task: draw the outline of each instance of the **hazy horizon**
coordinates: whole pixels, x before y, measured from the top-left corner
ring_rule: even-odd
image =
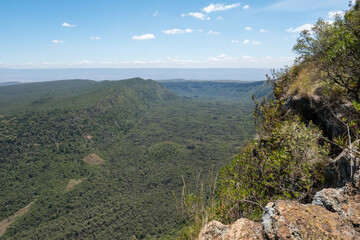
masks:
[[[50,81],[70,79],[87,79],[99,81],[102,80],[119,80],[140,77],[145,79],[162,80],[180,79],[191,80],[224,80],[247,81],[256,81],[267,80],[265,75],[270,73],[270,69],[262,68],[181,68],[75,68],[53,69],[16,69],[0,68],[0,83],[9,82],[35,82]]]

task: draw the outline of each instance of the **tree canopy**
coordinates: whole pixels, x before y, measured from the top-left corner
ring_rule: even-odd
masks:
[[[306,30],[301,33],[296,44],[293,49],[295,53],[299,54],[297,61],[301,63],[305,62],[315,62],[321,72],[321,79],[328,82],[338,85],[345,88],[350,98],[359,102],[360,84],[360,1],[357,0],[354,6],[342,16],[339,13],[336,17],[334,22],[319,19],[310,31]]]

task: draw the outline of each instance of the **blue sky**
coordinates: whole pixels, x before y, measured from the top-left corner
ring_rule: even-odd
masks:
[[[319,18],[330,20],[333,13],[348,8],[348,0],[246,0],[242,1],[184,0],[0,0],[0,68],[91,68],[96,67],[105,68],[109,67],[124,68],[267,68],[275,68],[291,64],[294,58],[292,48],[301,29],[307,28]]]

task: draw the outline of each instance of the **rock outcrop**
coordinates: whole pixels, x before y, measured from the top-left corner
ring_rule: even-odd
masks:
[[[351,223],[354,228],[359,232],[360,222],[360,200],[359,189],[354,187],[353,184],[347,184],[345,188],[339,189],[332,189],[334,188],[324,189],[317,193],[314,199],[312,204],[315,205],[321,206],[332,212],[336,213],[346,220]]]
[[[356,232],[350,224],[337,213],[331,212],[320,206],[308,204],[300,204],[294,201],[276,201],[278,202],[268,204],[262,217],[262,223],[265,234],[267,238],[272,240],[291,239],[297,240],[306,239],[360,239],[360,233]]]
[[[266,207],[262,216],[261,224],[245,219],[240,219],[232,225],[224,225],[213,220],[203,228],[198,240],[217,240],[260,239],[278,240],[287,239],[299,240],[306,239],[360,239],[360,159],[355,157],[360,151],[355,147],[360,145],[360,140],[352,144],[352,148],[346,149],[326,167],[324,189],[316,193],[311,204],[302,204],[295,201],[278,201],[269,203]],[[284,113],[291,111],[306,121],[311,121],[320,127],[327,138],[332,140],[340,136],[349,136],[348,127],[342,120],[345,116],[348,120],[359,120],[359,114],[351,103],[344,99],[340,100],[325,96],[318,88],[312,96],[285,96],[283,109]],[[340,151],[335,146],[333,152]]]
[[[198,240],[264,240],[262,227],[260,223],[257,223],[244,218],[237,220],[234,224],[230,225],[225,225],[215,220],[210,222],[204,226],[199,236]]]
[[[352,104],[344,99],[341,101],[331,101],[332,103],[323,96],[323,93],[315,93],[315,95],[311,97],[295,96],[291,96],[284,99],[285,103],[283,111],[286,112],[290,110],[296,114],[302,116],[304,120],[311,121],[322,128],[324,135],[330,139],[334,139],[335,137],[340,136],[347,132],[346,126],[339,120],[346,116],[356,116],[358,114]]]
[[[343,152],[333,163],[329,165],[326,178],[329,186],[334,188],[326,188],[316,193],[311,204],[303,204],[293,201],[278,201],[269,203],[266,207],[261,220],[261,224],[243,218],[238,220],[232,225],[224,225],[217,221],[213,221],[207,224],[202,230],[198,240],[230,240],[253,239],[265,239],[274,240],[291,239],[295,240],[310,239],[360,239],[360,180],[359,159],[353,159],[354,164],[353,169],[355,172],[351,178],[350,173],[349,156]]]

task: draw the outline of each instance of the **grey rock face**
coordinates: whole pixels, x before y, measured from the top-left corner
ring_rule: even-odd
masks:
[[[262,227],[260,223],[253,222],[247,219],[241,218],[231,225],[224,225],[217,221],[212,221],[205,225],[202,230],[197,240],[264,240],[263,235]]]
[[[352,226],[337,213],[331,212],[320,206],[300,204],[298,202],[288,201],[276,201],[275,203],[271,203],[272,206],[268,205],[262,217],[262,225],[267,239],[274,240],[293,239],[291,240],[314,239],[360,239],[360,234],[354,230]]]

